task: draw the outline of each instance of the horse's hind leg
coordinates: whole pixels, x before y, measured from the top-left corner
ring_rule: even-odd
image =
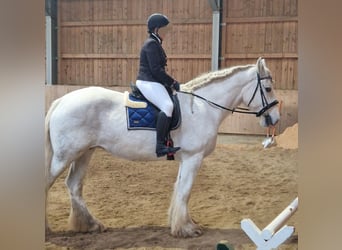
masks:
[[[93,149],[86,152],[76,160],[74,162],[70,167],[68,176],[66,180],[66,184],[69,190],[71,205],[71,209],[69,219],[69,226],[71,230],[78,232],[88,232],[99,231],[101,232],[105,230],[104,226],[96,219],[91,215],[86,206],[85,202],[82,197],[83,184],[83,180],[86,174],[87,167],[93,153],[95,149]]]

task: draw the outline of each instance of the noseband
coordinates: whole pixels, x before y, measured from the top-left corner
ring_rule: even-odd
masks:
[[[274,102],[268,103],[265,95],[261,85],[261,81],[267,79],[272,80],[272,77],[270,76],[260,77],[260,75],[261,74],[257,73],[257,78],[258,80],[257,85],[253,94],[247,106],[249,106],[255,97],[256,94],[258,89],[260,88],[260,93],[263,107],[260,111],[255,113],[257,117],[261,116],[263,114],[268,110],[279,103],[279,101],[277,100],[272,101]]]

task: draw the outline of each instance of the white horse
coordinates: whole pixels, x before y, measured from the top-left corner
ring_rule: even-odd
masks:
[[[71,209],[68,223],[72,230],[81,232],[102,231],[106,228],[95,218],[90,213],[82,197],[83,180],[85,176],[88,164],[95,148],[99,147],[105,149],[115,156],[131,160],[161,160],[155,155],[156,132],[148,130],[128,130],[124,102],[124,94],[114,91],[99,87],[89,87],[71,92],[53,102],[46,116],[45,125],[46,145],[46,200],[49,189],[64,170],[69,166],[69,173],[66,179],[66,184],[70,193]],[[204,158],[210,154],[215,148],[219,126],[226,116],[240,104],[245,104],[253,114],[261,117],[260,124],[266,127],[276,124],[280,117],[275,96],[272,87],[272,79],[269,70],[266,66],[264,59],[259,58],[255,65],[238,66],[202,75],[181,86],[182,91],[178,94],[182,115],[182,123],[179,128],[170,132],[175,144],[182,149],[176,153],[175,158],[180,162],[178,175],[174,187],[174,191],[169,211],[169,222],[172,235],[178,237],[194,237],[202,234],[202,228],[192,220],[188,210],[188,203],[194,180]],[[46,230],[50,229],[46,219]]]

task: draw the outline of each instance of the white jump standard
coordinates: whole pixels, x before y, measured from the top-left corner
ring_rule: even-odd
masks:
[[[298,207],[298,197],[293,200],[291,204],[286,208],[269,224],[261,231],[253,222],[252,220],[248,219],[243,219],[241,222],[241,227],[243,230],[256,245],[258,250],[268,250],[275,249],[289,238],[293,233],[295,229],[291,226],[284,225],[289,218],[294,214]]]

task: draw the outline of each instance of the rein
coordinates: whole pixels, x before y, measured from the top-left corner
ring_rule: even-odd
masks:
[[[233,113],[235,112],[240,113],[253,114],[257,114],[258,112],[247,111],[250,109],[238,107],[234,108],[233,109],[222,106],[207,99],[203,97],[193,93],[184,91],[177,91],[180,93],[191,95],[198,98],[203,100],[207,102],[209,104],[215,106],[224,110],[231,111]]]
[[[177,91],[180,93],[191,95],[205,101],[209,104],[215,106],[224,110],[231,111],[232,113],[236,112],[237,113],[249,114],[253,114],[257,117],[261,116],[263,114],[269,109],[278,104],[279,102],[276,100],[270,103],[268,103],[264,93],[261,86],[261,80],[268,79],[272,80],[272,76],[260,77],[259,73],[257,73],[258,84],[248,104],[248,107],[253,100],[254,99],[258,89],[260,86],[260,91],[263,107],[260,111],[256,112],[251,111],[247,108],[238,107],[234,108],[229,108],[222,106],[203,97],[199,95],[195,94],[191,92],[181,91]]]

